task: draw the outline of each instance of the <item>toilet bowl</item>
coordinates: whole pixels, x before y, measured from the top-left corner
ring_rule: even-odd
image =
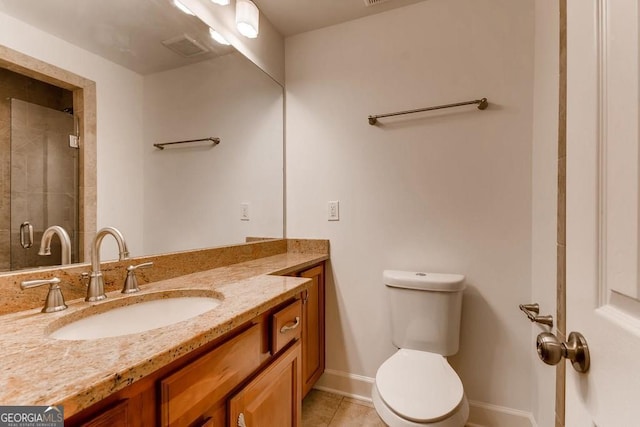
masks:
[[[383,421],[391,427],[463,427],[468,418],[469,408],[462,382],[445,357],[458,352],[462,299],[464,284],[464,275],[384,270],[383,276],[388,298],[392,343],[399,349],[378,368],[372,390],[372,399],[376,410]]]
[[[401,349],[382,364],[378,370],[372,390],[372,398],[375,409],[384,422],[391,427],[462,427],[468,418],[469,408],[461,380],[442,355],[422,351]]]

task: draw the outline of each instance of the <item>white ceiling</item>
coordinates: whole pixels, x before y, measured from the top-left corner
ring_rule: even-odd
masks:
[[[170,0],[0,0],[0,11],[123,66],[144,75],[179,67],[232,52],[234,48],[216,43],[209,36],[207,26],[195,17],[186,15],[173,6]],[[183,34],[187,34],[211,51],[188,59],[166,48],[161,42]]]
[[[232,47],[222,46],[211,40],[208,34],[208,27],[198,19],[178,11],[169,0],[0,0],[0,12],[7,14],[80,47],[99,55],[143,75],[171,69],[218,56],[234,51]],[[384,0],[373,6],[366,7],[364,0],[253,0],[262,12],[285,37],[351,20],[425,0]],[[161,41],[187,34],[209,49],[209,53],[190,58],[183,57],[163,46]]]
[[[425,0],[385,0],[373,6],[366,6],[364,0],[253,0],[260,10],[285,37],[363,17],[420,2]]]

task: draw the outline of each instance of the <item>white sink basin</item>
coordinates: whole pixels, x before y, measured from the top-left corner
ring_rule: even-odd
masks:
[[[54,330],[48,337],[61,340],[87,340],[133,334],[147,331],[174,324],[194,317],[216,308],[221,303],[221,299],[205,296],[182,296],[138,302],[130,305],[114,307],[103,312],[87,316]],[[113,300],[114,304],[122,300]]]

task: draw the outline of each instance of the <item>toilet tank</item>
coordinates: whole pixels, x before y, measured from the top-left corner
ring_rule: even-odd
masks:
[[[465,286],[463,275],[455,274],[425,273],[390,270],[386,270],[382,273],[387,292],[387,299],[389,306],[392,335],[392,342],[396,347],[430,352],[447,356],[457,353],[459,345],[460,323],[463,291]]]

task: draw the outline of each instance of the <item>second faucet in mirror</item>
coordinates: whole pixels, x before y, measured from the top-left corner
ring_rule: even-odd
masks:
[[[127,259],[129,254],[124,237],[120,231],[113,227],[105,227],[98,231],[91,245],[91,262],[92,270],[90,274],[90,279],[87,291],[87,295],[84,301],[92,302],[101,300],[106,298],[104,290],[104,281],[100,266],[100,246],[104,238],[108,235],[112,235],[118,244],[119,256],[120,261]]]
[[[61,246],[61,265],[71,264],[71,243],[69,235],[63,227],[55,225],[46,229],[42,235],[40,247],[38,255],[42,255],[47,256],[51,255],[51,243],[53,236],[57,234],[59,238]]]

